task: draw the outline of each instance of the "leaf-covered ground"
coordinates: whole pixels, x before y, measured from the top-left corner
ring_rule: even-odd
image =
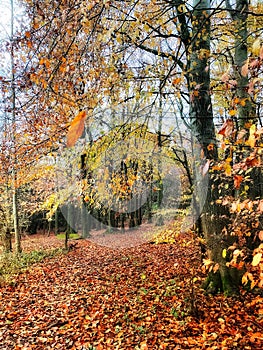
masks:
[[[0,349],[97,349],[142,349],[248,349],[259,350],[263,348],[263,311],[262,298],[251,294],[244,294],[238,298],[226,298],[221,295],[215,297],[203,295],[200,286],[203,277],[197,248],[191,241],[191,236],[179,236],[175,244],[161,244],[157,245],[145,243],[136,247],[120,249],[113,249],[98,245],[93,242],[81,240],[75,242],[75,247],[68,253],[44,261],[33,266],[26,272],[16,277],[12,284],[2,286],[0,290]],[[50,241],[56,245],[56,238],[45,237]]]

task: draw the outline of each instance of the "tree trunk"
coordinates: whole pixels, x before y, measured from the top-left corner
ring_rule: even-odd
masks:
[[[236,3],[236,11],[232,16],[232,18],[235,22],[235,52],[234,59],[237,84],[237,97],[246,104],[238,104],[238,123],[240,128],[244,128],[249,121],[255,120],[256,116],[256,112],[252,105],[251,98],[248,92],[248,73],[246,67],[248,59],[247,41],[248,35],[247,25],[248,11],[248,0],[238,0]]]
[[[57,235],[58,233],[58,224],[59,226],[58,218],[58,208],[55,212],[54,219],[54,234]]]
[[[82,229],[82,238],[85,238],[90,237],[90,225],[89,214],[86,206],[84,201],[83,201],[81,209],[81,213]]]
[[[10,1],[11,9],[11,41],[12,39],[11,46],[11,75],[12,107],[12,146],[13,150],[12,159],[13,162],[12,167],[12,192],[13,216],[13,220],[15,239],[15,245],[16,253],[19,254],[22,252],[20,232],[19,233],[18,218],[17,194],[17,178],[16,180],[17,172],[16,168],[17,164],[17,157],[16,152],[17,148],[16,141],[16,132],[17,134],[16,125],[16,81],[15,75],[16,67],[15,63],[14,38],[14,5],[13,0]]]
[[[10,253],[12,251],[12,247],[11,232],[9,228],[7,228],[6,228],[4,233],[3,231],[3,240],[4,252],[6,253]]]
[[[189,67],[188,82],[188,88],[190,95],[190,108],[189,112],[191,129],[202,147],[204,154],[207,158],[216,158],[215,135],[215,131],[213,119],[212,104],[210,93],[210,70],[209,66],[210,48],[210,19],[209,15],[210,1],[206,0],[196,0],[194,3],[194,7],[193,18],[195,22],[193,29],[191,44],[189,47],[190,55],[190,59],[188,62]],[[215,145],[212,147],[207,147],[210,145]]]
[[[210,46],[210,25],[209,8],[212,8],[209,0],[195,0],[193,16],[194,22],[192,40],[189,49],[191,53],[189,64],[190,68],[188,78],[190,97],[190,120],[193,133],[201,146],[202,152],[196,147],[194,147],[194,157],[197,163],[195,171],[198,197],[199,203],[203,203],[203,207],[201,217],[201,227],[207,246],[208,258],[216,264],[214,272],[210,273],[204,286],[207,292],[212,293],[216,293],[221,290],[226,294],[230,294],[236,291],[239,281],[237,274],[225,265],[227,261],[223,256],[223,250],[230,245],[229,242],[231,238],[226,235],[224,229],[228,223],[225,208],[216,203],[219,196],[218,185],[215,179],[209,172],[205,175],[200,173],[200,163],[206,164],[208,159],[217,160],[217,153],[215,131],[213,119],[212,104],[210,94],[210,72],[209,68]]]

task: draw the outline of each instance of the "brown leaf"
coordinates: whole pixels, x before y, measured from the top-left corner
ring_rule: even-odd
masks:
[[[241,184],[243,180],[243,176],[239,175],[234,175],[234,187],[237,189],[239,189]]]
[[[256,167],[260,165],[260,157],[259,159],[256,155],[252,154],[250,156],[246,158],[245,163],[246,166],[249,167]]]

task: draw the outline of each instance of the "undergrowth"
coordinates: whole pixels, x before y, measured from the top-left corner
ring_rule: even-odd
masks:
[[[70,233],[69,235],[69,239],[74,240],[80,239],[80,235],[76,233]],[[63,240],[65,239],[65,233],[61,233],[55,236],[58,237],[56,238]]]
[[[25,271],[32,265],[42,261],[46,258],[51,258],[60,254],[64,251],[60,248],[53,248],[55,249],[43,250],[45,249],[30,251],[32,252],[24,252],[18,255],[14,253],[2,253],[0,256],[0,283],[10,281],[13,275],[15,275]]]

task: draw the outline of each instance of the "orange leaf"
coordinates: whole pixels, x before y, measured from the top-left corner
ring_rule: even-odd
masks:
[[[239,175],[234,175],[234,186],[237,190],[238,189],[240,188],[240,184],[241,184],[243,180],[243,176]]]
[[[261,241],[263,241],[263,231],[262,230],[260,231],[259,232],[258,236]]]
[[[240,101],[240,105],[244,107],[246,105],[246,101],[247,100],[243,99]]]
[[[68,131],[67,140],[67,147],[71,147],[74,146],[77,141],[82,134],[84,129],[85,123],[86,113],[85,111],[81,111],[72,121]]]
[[[180,83],[181,82],[181,78],[179,77],[177,78],[175,78],[172,82],[173,85],[176,85]]]
[[[237,114],[237,110],[235,109],[231,109],[229,112],[230,117],[231,116],[235,116]]]

